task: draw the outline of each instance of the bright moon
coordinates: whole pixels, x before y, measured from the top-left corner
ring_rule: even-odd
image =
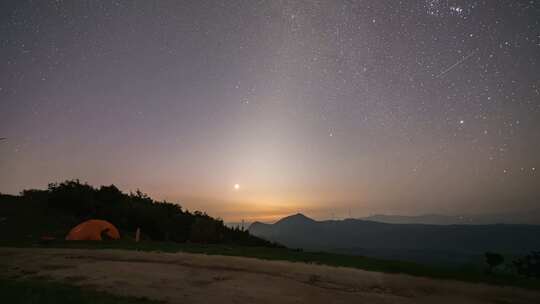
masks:
[[[240,186],[239,184],[234,184],[234,188],[235,190],[239,190]]]

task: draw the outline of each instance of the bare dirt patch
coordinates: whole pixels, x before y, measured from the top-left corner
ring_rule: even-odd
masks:
[[[142,297],[174,303],[366,303],[540,303],[540,293],[516,288],[430,279],[398,274],[387,274],[346,268],[276,261],[265,261],[251,258],[216,256],[181,253],[161,253],[115,250],[49,249],[28,249],[0,248],[0,266],[7,266],[5,276],[27,275],[42,276],[84,287],[105,291],[115,294]]]

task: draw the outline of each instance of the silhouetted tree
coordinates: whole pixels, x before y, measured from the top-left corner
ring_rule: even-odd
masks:
[[[502,264],[504,261],[504,257],[498,253],[486,252],[485,255],[485,259],[488,266],[488,270],[487,268],[488,273],[493,273],[493,269],[498,266]]]
[[[94,198],[95,190],[87,184],[81,184],[79,180],[73,180],[71,181],[66,181],[59,184],[54,183],[49,185],[48,189],[49,191],[48,200],[47,200],[50,206],[65,210],[81,218],[90,217],[94,217],[95,215],[96,202]]]
[[[23,190],[20,194],[24,199],[34,201],[46,201],[47,199],[48,194],[49,194],[47,190],[39,190],[31,189],[29,190]]]
[[[123,193],[114,185],[102,186],[98,189],[77,180],[68,180],[61,183],[50,183],[47,190],[24,190],[20,196],[26,201],[59,211],[71,218],[75,222],[92,218],[97,218],[107,220],[117,226],[120,230],[129,231],[131,236],[140,227],[142,233],[147,237],[153,240],[169,240],[179,242],[189,241],[210,243],[221,242],[259,246],[280,246],[252,235],[247,231],[226,227],[222,220],[212,218],[203,212],[197,211],[192,213],[185,211],[177,204],[166,202],[156,202],[146,194],[138,190],[134,193],[127,194]]]
[[[535,251],[530,254],[518,259],[512,262],[518,274],[530,277],[540,278],[540,251]]]

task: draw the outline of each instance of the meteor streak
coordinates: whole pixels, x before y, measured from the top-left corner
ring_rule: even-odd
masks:
[[[477,50],[475,50],[462,59],[455,63],[451,66],[444,70],[435,77],[435,78],[439,78],[443,76],[447,73],[454,69],[454,68],[458,66],[467,60],[477,52]]]

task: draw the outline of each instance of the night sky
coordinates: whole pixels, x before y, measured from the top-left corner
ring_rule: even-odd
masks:
[[[270,220],[299,211],[319,219],[386,213],[410,215],[428,213],[457,214],[504,212],[533,209],[540,205],[540,1],[452,1],[448,0],[410,1],[383,0],[315,1],[26,1],[0,1],[0,138],[0,182],[0,192],[15,194],[26,188],[45,188],[48,183],[76,178],[94,185],[113,184],[126,191],[140,189],[155,198],[177,202],[191,210],[198,209],[227,220]]]

